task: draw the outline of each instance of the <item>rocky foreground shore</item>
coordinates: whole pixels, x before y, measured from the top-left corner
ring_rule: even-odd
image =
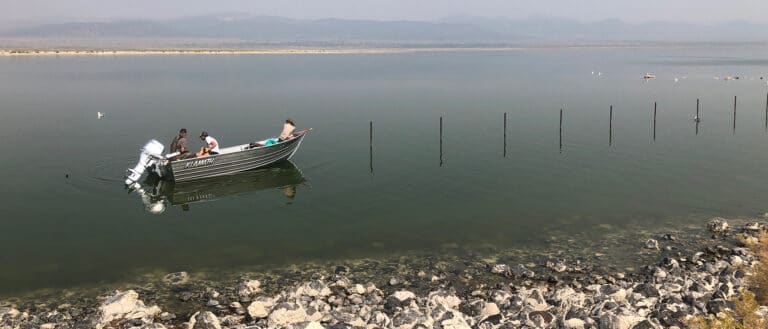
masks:
[[[492,261],[472,262],[440,271],[433,269],[418,270],[411,276],[395,274],[376,284],[369,282],[355,282],[355,268],[338,266],[330,273],[317,273],[313,278],[290,287],[269,288],[260,280],[246,278],[229,286],[196,286],[185,272],[168,274],[164,280],[175,302],[162,299],[143,289],[111,292],[89,303],[49,305],[37,303],[7,303],[0,308],[0,328],[142,328],[146,329],[187,328],[497,328],[685,328],[691,317],[721,313],[733,308],[757,261],[751,250],[739,244],[736,235],[741,235],[741,240],[756,240],[760,232],[767,229],[762,222],[748,222],[734,229],[724,219],[716,218],[708,222],[707,241],[697,250],[683,250],[678,248],[680,238],[668,233],[646,241],[639,247],[646,253],[659,255],[659,262],[638,265],[634,272],[603,272],[576,259],[562,258],[535,264],[506,264]],[[768,317],[768,307],[760,307],[757,312],[760,317]],[[154,305],[159,300],[166,304]]]

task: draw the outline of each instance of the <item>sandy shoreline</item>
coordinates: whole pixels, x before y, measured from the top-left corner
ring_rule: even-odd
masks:
[[[264,48],[242,49],[188,48],[148,49],[90,49],[86,48],[70,49],[30,49],[26,48],[12,49],[0,49],[0,56],[4,57],[37,56],[129,56],[152,55],[339,55],[362,54],[393,54],[416,53],[445,52],[505,52],[546,49],[614,49],[647,48],[647,46],[535,46],[525,47],[399,47],[377,48]]]

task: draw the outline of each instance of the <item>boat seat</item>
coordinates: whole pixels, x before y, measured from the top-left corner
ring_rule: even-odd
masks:
[[[219,154],[223,154],[237,152],[242,151],[248,148],[248,144],[241,144],[243,145],[229,146],[231,147],[221,148],[220,146]]]

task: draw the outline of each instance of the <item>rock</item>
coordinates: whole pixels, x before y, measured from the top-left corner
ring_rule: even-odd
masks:
[[[244,316],[231,315],[227,315],[220,319],[220,323],[226,327],[230,327],[235,326],[241,323],[245,320]]]
[[[610,329],[631,329],[635,325],[639,323],[645,319],[635,314],[622,313],[617,315],[612,313],[608,312],[600,316],[599,321],[599,328]]]
[[[567,265],[563,262],[552,262],[548,261],[546,264],[546,267],[555,272],[559,273],[563,272],[567,270]]]
[[[758,222],[750,222],[745,224],[743,229],[746,231],[758,231],[762,228],[759,226],[761,226]]]
[[[491,267],[491,272],[495,274],[503,274],[505,275],[511,272],[511,270],[509,266],[505,264],[496,264]]]
[[[213,313],[208,311],[202,312],[195,312],[190,319],[188,326],[189,329],[221,329],[221,326],[219,320]]]
[[[253,319],[266,318],[269,314],[270,308],[274,305],[274,301],[269,298],[260,297],[255,300],[248,306],[247,311],[248,315]]]
[[[324,329],[325,327],[320,323],[316,321],[308,321],[310,322],[305,322],[293,324],[284,328],[288,329]]]
[[[660,329],[664,328],[657,322],[659,321],[653,320],[653,321],[646,319],[632,327],[632,329]]]
[[[428,320],[426,316],[420,312],[416,310],[411,309],[407,309],[394,315],[392,319],[392,327],[396,329],[410,329],[415,328],[419,325],[423,326],[427,328],[431,328],[432,327]]]
[[[354,284],[347,289],[347,291],[351,296],[351,294],[355,294],[362,295],[366,293],[366,291],[365,287],[360,284]]]
[[[167,312],[163,312],[159,315],[159,319],[162,321],[169,321],[176,318],[175,314]]]
[[[113,321],[140,319],[145,323],[151,323],[154,316],[161,313],[161,309],[156,306],[149,307],[145,306],[143,302],[138,299],[138,293],[132,290],[122,292],[116,292],[116,294],[106,299],[99,308],[100,316],[97,328],[101,328],[105,325]]]
[[[297,292],[297,294],[302,295],[313,297],[326,297],[331,294],[331,290],[325,282],[319,280],[315,280],[304,284],[301,286]]]
[[[400,284],[400,280],[396,279],[398,278],[392,277],[389,281],[389,285],[394,286]]]
[[[736,255],[732,255],[730,259],[730,264],[735,267],[739,267],[739,266],[743,265],[744,261],[743,260],[740,256]]]
[[[242,315],[247,313],[246,307],[245,309],[240,302],[233,302],[229,304],[229,308],[234,312],[239,315]]]
[[[563,321],[563,328],[568,329],[584,329],[586,324],[585,321],[578,318],[573,318]]]
[[[677,240],[677,237],[674,235],[670,233],[668,233],[664,235],[664,239],[669,241],[673,241]]]
[[[186,292],[182,292],[179,297],[179,299],[186,302],[187,301],[192,300],[195,296],[196,295],[191,292],[187,291]]]
[[[318,312],[313,312],[310,315],[300,304],[293,302],[294,303],[285,302],[275,305],[268,317],[268,323],[269,327],[281,327],[290,324],[314,321],[319,321],[323,316]]]
[[[240,284],[237,288],[237,292],[238,296],[243,297],[248,297],[252,295],[261,291],[260,287],[261,283],[257,280],[249,280]]]
[[[501,313],[499,308],[497,304],[490,302],[489,303],[485,303],[479,314],[480,322],[481,322],[493,316],[499,315]]]
[[[645,243],[645,248],[648,249],[659,250],[659,244],[657,240],[653,239],[648,239]]]
[[[181,272],[170,273],[166,275],[162,279],[164,283],[172,285],[179,285],[186,284],[189,280],[189,273],[183,271]]]
[[[522,264],[517,265],[519,266],[512,272],[518,277],[525,278],[531,278],[535,277],[535,273],[532,271],[526,268],[526,266]]]
[[[758,244],[759,243],[759,239],[757,237],[751,236],[747,236],[743,238],[744,245],[751,246]]]
[[[0,307],[0,324],[2,324],[18,318],[21,316],[21,311],[20,313],[17,309],[10,307]]]
[[[433,292],[428,295],[427,308],[434,308],[438,306],[441,306],[448,310],[453,309],[458,310],[458,308],[461,303],[461,299],[454,294],[443,291],[437,291]]]
[[[470,329],[471,327],[469,323],[462,313],[457,311],[451,311],[446,313],[440,318],[436,320],[435,328],[438,328],[437,323],[443,329]]]
[[[40,325],[39,329],[54,329],[56,325],[53,323],[47,323]]]
[[[141,327],[140,329],[165,329],[167,328],[163,325],[158,323],[153,323]]]
[[[718,217],[711,219],[708,223],[708,230],[714,233],[724,233],[728,231],[729,227],[729,226],[726,220],[722,218]]]
[[[380,311],[374,311],[371,316],[368,322],[369,325],[372,325],[376,327],[384,328],[388,328],[391,324],[391,320],[388,315]]]
[[[534,327],[539,328],[548,327],[552,323],[555,318],[553,314],[547,311],[535,311],[528,313],[528,322]]]
[[[403,291],[397,291],[388,297],[385,306],[385,308],[389,309],[393,309],[399,307],[405,307],[411,304],[411,303],[416,297],[414,293],[407,291],[401,290]]]

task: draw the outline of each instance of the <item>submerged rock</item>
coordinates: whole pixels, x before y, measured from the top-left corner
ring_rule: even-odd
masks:
[[[715,217],[708,222],[708,230],[714,233],[724,233],[728,231],[729,227],[728,222],[724,219],[719,217]]]
[[[258,292],[262,290],[260,288],[261,284],[259,280],[250,280],[242,283],[237,286],[237,292],[238,296],[243,297],[249,297]]]
[[[648,239],[645,243],[645,248],[648,249],[659,250],[659,244],[657,240],[653,239]]]
[[[169,273],[163,277],[163,282],[167,284],[173,285],[177,285],[186,284],[189,280],[189,275],[187,272],[183,271],[181,272]]]

